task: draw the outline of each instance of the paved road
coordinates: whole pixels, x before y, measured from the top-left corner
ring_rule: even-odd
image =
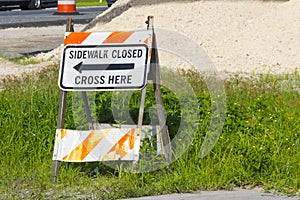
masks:
[[[37,54],[41,52],[47,52],[52,50],[56,48],[62,44],[64,39],[64,35],[66,28],[64,24],[59,26],[36,27],[14,28],[4,29],[0,29],[0,38],[3,38],[0,41],[0,57],[13,57],[28,56]],[[81,31],[85,25],[81,24],[74,24],[75,31]]]
[[[86,24],[96,17],[98,15],[105,11],[108,8],[106,7],[95,6],[97,7],[82,7],[76,8],[80,15],[54,15],[57,9],[56,8],[36,10],[27,10],[23,11],[19,10],[5,11],[0,12],[0,29],[20,27],[35,27],[39,26],[40,27],[57,25],[61,25],[65,24],[66,18],[71,17],[73,18],[75,23],[79,24]]]
[[[19,10],[5,11],[0,11],[0,38],[3,38],[0,41],[0,56],[9,57],[16,57],[34,55],[43,52],[47,52],[57,47],[63,43],[63,38],[64,36],[66,19],[70,17],[74,19],[75,31],[81,31],[84,26],[93,19],[107,9],[107,7],[80,7],[76,10],[81,14],[77,15],[52,15],[56,12],[56,8],[37,10],[31,10],[23,11]]]

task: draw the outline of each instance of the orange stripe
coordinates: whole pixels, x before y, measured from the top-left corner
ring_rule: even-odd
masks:
[[[149,40],[148,42],[148,38],[146,38],[144,42],[146,44],[148,44]]]
[[[117,155],[120,155],[120,158],[122,158],[128,153],[126,148],[125,147],[124,143],[129,139],[129,148],[131,151],[134,147],[134,133],[135,129],[133,128],[125,134],[109,151],[107,154],[108,154],[115,151],[116,156]]]
[[[129,144],[129,148],[131,151],[134,147],[134,129],[131,129],[130,131]]]
[[[110,131],[105,131],[101,132],[97,131],[91,131],[91,132],[85,140],[80,144],[69,154],[63,157],[63,160],[76,161],[81,161],[91,152],[108,133]]]
[[[64,43],[64,45],[71,44],[80,44],[92,33],[90,32],[72,32],[65,38]]]
[[[74,4],[58,4],[57,6],[57,10],[60,14],[60,12],[64,13],[67,12],[65,13],[72,12],[76,12],[76,5]]]
[[[61,129],[60,132],[61,133],[60,137],[61,135],[60,139],[62,139],[67,135],[67,131],[65,129]]]
[[[110,34],[103,42],[104,43],[122,43],[126,41],[134,32],[114,32]]]

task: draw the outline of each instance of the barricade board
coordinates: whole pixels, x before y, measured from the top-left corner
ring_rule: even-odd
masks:
[[[150,66],[152,31],[146,30],[147,31],[125,32],[71,32],[66,34],[64,42],[65,46],[63,50],[59,78],[59,87],[65,91],[80,91],[97,90],[101,91],[122,90],[139,90],[145,87]]]
[[[94,130],[80,131],[76,130],[58,129],[56,130],[55,144],[53,156],[53,160],[68,162],[81,162],[104,161],[120,160],[127,161],[137,161],[139,158],[140,138],[140,134],[141,130],[136,128],[109,128],[111,129]]]

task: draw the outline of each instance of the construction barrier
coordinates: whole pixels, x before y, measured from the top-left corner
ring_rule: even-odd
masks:
[[[67,31],[65,35],[64,46],[59,73],[59,77],[58,84],[61,90],[57,126],[53,156],[51,182],[55,182],[55,178],[59,171],[61,161],[66,162],[120,161],[130,161],[134,163],[139,160],[139,153],[141,140],[148,137],[157,136],[156,144],[158,153],[164,154],[165,158],[169,160],[171,153],[171,149],[164,147],[171,142],[166,125],[166,119],[164,111],[160,106],[157,106],[158,126],[143,126],[143,119],[146,95],[146,88],[148,80],[153,80],[154,94],[157,105],[163,105],[160,87],[160,77],[159,62],[153,25],[153,17],[149,15],[147,23],[148,25],[147,30],[139,31],[111,32],[72,32],[72,20],[67,20]],[[141,90],[141,100],[137,125],[122,125],[118,128],[108,125],[97,126],[92,120],[90,107],[86,92],[89,91],[121,91],[124,90]],[[66,109],[67,95],[68,91],[81,91],[83,99],[89,130],[68,130],[64,128],[65,113]],[[75,1],[58,0],[58,12],[64,12],[69,13],[76,12],[76,6]],[[148,73],[153,75],[148,77]]]
[[[59,79],[59,85],[62,90],[69,91],[74,91],[78,90],[85,91],[89,90],[91,91],[100,90],[105,91],[128,90],[139,90],[146,86],[147,78],[150,68],[152,37],[152,31],[147,30],[145,31],[109,32],[67,32],[65,35],[64,45],[65,45],[62,55],[61,65]]]
[[[120,160],[127,161],[136,161],[139,159],[140,139],[140,134],[141,130],[136,128],[109,128],[111,129],[96,130],[80,131],[76,130],[58,129],[56,130],[55,144],[53,156],[53,160],[68,162],[81,162],[104,161]]]
[[[65,14],[70,15],[79,14],[76,10],[76,0],[58,0],[57,5],[57,12],[53,13],[56,15],[61,14]]]
[[[94,45],[115,44],[144,44],[150,47],[152,46],[152,32],[150,31],[128,31],[126,32],[69,32],[65,33],[64,45],[72,44],[75,45]]]

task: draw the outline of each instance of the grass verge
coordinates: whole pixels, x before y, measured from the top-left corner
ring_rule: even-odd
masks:
[[[300,76],[296,71],[294,74],[277,76],[263,75],[254,80],[250,80],[234,78],[224,82],[227,96],[227,107],[225,124],[219,140],[210,154],[202,159],[199,156],[200,148],[210,121],[211,106],[209,93],[199,74],[192,70],[180,72],[183,76],[187,77],[193,87],[198,99],[201,125],[193,142],[186,153],[179,159],[164,169],[152,172],[133,174],[120,170],[113,170],[102,164],[96,163],[62,163],[60,174],[57,178],[57,184],[50,185],[51,167],[54,137],[57,120],[57,114],[59,95],[57,84],[58,66],[53,66],[34,76],[26,76],[21,79],[9,78],[2,82],[4,91],[0,93],[0,133],[1,137],[0,144],[1,167],[0,174],[0,199],[114,199],[147,195],[155,195],[176,192],[190,192],[196,190],[230,189],[246,185],[261,186],[268,190],[276,190],[285,194],[299,195],[300,185],[300,126],[299,122],[300,114]],[[163,96],[169,121],[166,122],[172,130],[176,133],[176,122],[181,116],[180,107],[175,95],[167,89],[163,89]],[[110,107],[111,93],[98,93],[97,98],[98,103],[97,109],[104,111],[105,115],[96,116],[99,121],[108,121],[113,122],[112,114],[108,111]],[[71,96],[69,95],[65,127],[72,129],[76,128],[76,117],[72,111]],[[133,119],[139,106],[139,93],[137,92],[131,99],[130,108]],[[96,167],[100,167],[100,173],[90,176],[90,172]],[[146,112],[153,104],[153,100],[149,100],[146,104]]]
[[[106,0],[103,0],[100,4],[100,1],[98,0],[77,0],[76,2],[76,6],[80,7],[87,6],[107,6]]]
[[[24,65],[25,67],[25,65],[36,64],[42,63],[51,60],[38,59],[34,57],[27,56],[13,57],[9,57],[4,55],[0,55],[0,59],[3,59],[20,65]]]
[[[33,57],[29,57],[23,56],[22,57],[12,58],[7,58],[8,60],[17,64],[24,65],[37,64],[44,62],[46,61],[44,60],[40,60]]]

